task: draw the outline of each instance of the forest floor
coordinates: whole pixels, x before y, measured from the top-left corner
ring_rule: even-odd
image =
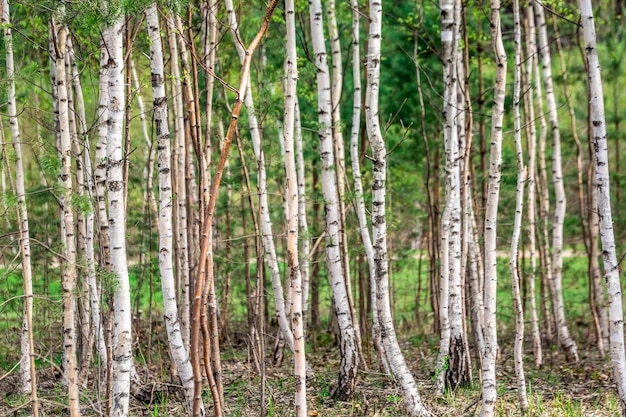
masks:
[[[532,356],[526,356],[525,368],[530,400],[529,416],[574,416],[597,417],[620,416],[620,409],[611,376],[610,361],[594,353],[573,364],[568,364],[557,349],[544,349],[545,365],[539,369],[532,364]],[[339,367],[338,347],[333,343],[332,335],[318,335],[318,348],[308,347],[307,357],[314,374],[307,380],[308,410],[310,416],[340,417],[357,416],[379,417],[405,415],[401,390],[391,379],[377,371],[374,352],[366,352],[374,365],[368,370],[360,370],[356,396],[350,403],[333,400],[332,393]],[[437,348],[436,336],[401,338],[401,346],[416,378],[422,399],[434,416],[478,416],[480,411],[481,395],[477,366],[474,364],[474,382],[472,386],[460,388],[454,393],[448,393],[442,399],[433,396],[433,380]],[[256,372],[253,360],[242,335],[238,341],[225,342],[222,357],[226,412],[226,416],[258,416],[260,409],[260,379]],[[165,348],[160,347],[155,356],[165,358],[160,361],[153,360],[150,367],[137,363],[137,368],[141,381],[152,381],[135,389],[131,404],[131,416],[185,416],[185,409],[180,388],[172,379]],[[287,353],[281,365],[271,365],[271,346],[268,346],[266,389],[266,416],[293,416],[293,386],[291,356]],[[497,416],[520,416],[512,351],[512,339],[504,337],[500,341],[500,352],[497,366],[498,378],[498,393]],[[39,370],[39,393],[42,403],[42,416],[58,416],[67,415],[65,391],[58,366],[41,366]],[[0,378],[0,416],[31,416],[28,397],[17,394],[18,379],[16,370]],[[81,391],[81,406],[85,416],[104,416],[104,403],[97,400],[97,387],[92,384]],[[205,403],[211,416],[211,401],[206,388]],[[592,352],[593,348],[580,346],[581,352]]]

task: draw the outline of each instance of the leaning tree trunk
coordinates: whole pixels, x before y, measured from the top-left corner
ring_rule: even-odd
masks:
[[[356,385],[358,362],[358,353],[350,306],[346,289],[345,280],[349,278],[343,275],[339,234],[339,207],[337,199],[337,187],[335,171],[334,150],[332,136],[332,105],[330,88],[331,84],[324,37],[322,5],[320,0],[309,0],[311,33],[317,71],[318,109],[319,131],[319,150],[322,169],[322,191],[326,209],[326,258],[333,291],[333,298],[335,311],[339,328],[341,358],[338,383],[333,396],[341,400],[348,400],[353,396]]]
[[[56,24],[52,19],[51,24],[53,33],[55,37],[55,86],[57,98],[57,130],[59,141],[59,151],[61,166],[59,178],[59,185],[62,191],[60,202],[64,249],[64,264],[62,276],[63,308],[64,377],[68,386],[70,416],[80,416],[76,350],[76,329],[75,319],[76,307],[75,292],[77,277],[77,270],[76,247],[74,231],[74,216],[71,202],[72,196],[72,177],[71,172],[72,164],[71,145],[69,121],[68,90],[67,91],[65,59],[67,36],[67,27],[63,24]]]
[[[199,417],[201,413],[202,377],[200,367],[200,359],[198,354],[199,344],[201,309],[205,285],[213,286],[213,253],[210,245],[215,208],[218,192],[231,143],[237,127],[242,104],[242,94],[247,91],[252,56],[259,45],[268,28],[273,13],[279,0],[273,0],[268,6],[260,28],[255,37],[246,49],[246,55],[243,61],[241,79],[236,100],[232,108],[230,123],[222,148],[209,195],[209,199],[202,225],[200,253],[199,259],[204,260],[199,264],[192,306],[191,351],[191,356],[194,378],[194,388],[193,417]],[[221,383],[221,369],[214,369],[218,386],[218,393]],[[222,398],[214,399],[214,404],[223,403]],[[219,348],[213,353],[219,357]]]
[[[586,55],[590,96],[590,105],[595,155],[595,168],[598,196],[598,213],[600,224],[600,234],[608,295],[609,311],[609,326],[611,359],[614,376],[620,400],[622,415],[626,415],[626,358],[624,346],[624,340],[622,292],[620,280],[619,263],[616,252],[610,197],[610,183],[607,136],[600,66],[596,44],[596,35],[591,0],[579,0],[581,14]]]
[[[38,416],[37,382],[35,368],[35,358],[32,322],[32,308],[33,302],[31,253],[28,211],[26,204],[25,191],[24,165],[22,156],[20,130],[16,103],[14,61],[13,57],[12,36],[9,5],[8,0],[4,0],[2,11],[2,21],[4,25],[4,35],[6,54],[6,76],[8,80],[7,90],[9,121],[14,152],[15,178],[15,186],[17,209],[17,218],[19,229],[19,238],[24,290],[24,309],[21,339],[20,388],[23,393],[31,395],[33,416]]]
[[[563,227],[566,205],[566,199],[563,178],[561,155],[560,130],[558,124],[557,107],[552,80],[551,59],[547,36],[547,30],[543,5],[537,0],[533,0],[536,22],[538,29],[538,50],[541,58],[542,76],[545,87],[546,101],[552,141],[552,176],[556,200],[555,205],[555,211],[552,232],[552,248],[553,252],[551,281],[549,281],[558,342],[569,361],[578,361],[578,356],[576,343],[570,335],[565,316],[563,299],[562,280],[563,259],[562,255],[563,247]]]
[[[381,50],[382,16],[382,4],[380,0],[370,0],[370,20],[367,65],[367,83],[365,109],[367,130],[372,149],[373,176],[372,181],[372,211],[374,262],[376,274],[376,294],[376,307],[379,316],[383,346],[392,371],[402,389],[405,404],[408,415],[425,417],[431,415],[424,406],[419,395],[415,381],[401,351],[396,337],[391,310],[389,295],[389,276],[387,248],[386,195],[386,179],[387,153],[384,139],[381,132],[379,118],[379,93]]]
[[[173,248],[172,215],[173,198],[171,176],[171,159],[167,99],[165,91],[165,81],[163,59],[163,51],[156,3],[152,3],[145,12],[150,40],[151,74],[154,102],[154,119],[157,139],[159,182],[159,255],[160,273],[163,296],[163,303],[164,315],[171,355],[179,377],[182,383],[188,410],[191,415],[194,389],[193,373],[182,335],[178,317],[177,294],[174,280],[172,256]],[[202,414],[205,408],[201,403]]]
[[[488,193],[486,202],[484,238],[485,251],[484,316],[484,333],[485,349],[483,355],[482,373],[483,379],[482,387],[483,391],[481,417],[491,417],[495,415],[495,408],[497,395],[496,386],[496,374],[495,370],[497,349],[496,293],[497,289],[497,219],[500,187],[502,156],[502,130],[506,84],[507,55],[503,44],[500,15],[500,0],[491,0],[491,33],[496,63],[494,98],[492,113],[491,142]]]
[[[109,55],[108,109],[107,162],[107,180],[111,271],[114,275],[115,284],[113,305],[114,313],[112,381],[112,416],[128,416],[130,386],[130,377],[132,365],[131,308],[128,268],[126,256],[126,214],[124,199],[123,165],[124,161],[122,135],[124,116],[124,65],[123,42],[123,18],[118,18],[105,30],[104,37]]]

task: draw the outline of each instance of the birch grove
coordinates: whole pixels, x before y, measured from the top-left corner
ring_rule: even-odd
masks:
[[[477,4],[443,0],[438,3],[363,1],[179,2],[62,2],[52,6],[31,0],[4,2],[0,6],[4,35],[0,44],[0,201],[0,415],[185,415],[189,416],[454,415],[473,412],[487,417],[549,410],[553,415],[626,415],[626,370],[620,273],[625,234],[622,114],[626,61],[619,55],[626,43],[621,2],[579,0],[579,5],[490,1],[489,14]],[[600,69],[613,88],[603,92],[613,105],[605,108]]]

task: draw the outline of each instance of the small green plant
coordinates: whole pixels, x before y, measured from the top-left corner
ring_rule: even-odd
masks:
[[[432,379],[433,382],[437,380],[437,379],[441,373],[447,371],[449,368],[449,356],[445,356],[447,357],[444,357],[444,362],[441,367],[436,369]]]

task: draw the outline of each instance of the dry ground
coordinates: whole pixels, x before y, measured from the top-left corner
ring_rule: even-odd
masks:
[[[546,363],[540,370],[530,364],[532,357],[526,357],[526,369],[531,405],[528,416],[573,416],[598,417],[619,416],[619,410],[608,359],[602,359],[594,352],[575,364],[565,364],[563,356],[555,350],[545,350]],[[309,350],[308,359],[314,374],[308,380],[308,407],[310,415],[331,417],[364,416],[376,417],[405,415],[400,390],[392,380],[380,373],[374,367],[360,372],[357,392],[352,402],[338,402],[331,398],[339,364],[337,349],[328,336],[325,344]],[[441,398],[434,398],[432,391],[432,379],[436,353],[434,337],[403,340],[402,347],[416,376],[423,400],[435,416],[477,416],[480,410],[479,372],[474,372],[475,386],[462,388]],[[243,337],[237,342],[225,342],[223,361],[227,416],[257,416],[260,409],[260,382]],[[151,366],[137,364],[141,380],[157,382],[135,386],[131,407],[131,416],[185,416],[181,390],[172,379],[164,348],[156,353],[165,359],[153,362]],[[293,382],[291,371],[290,355],[286,354],[284,362],[279,366],[272,365],[268,351],[266,394],[266,416],[291,416],[293,412]],[[509,340],[500,340],[502,348],[498,364],[499,397],[497,411],[499,416],[521,416],[518,407],[516,382]],[[67,416],[65,392],[59,368],[49,366],[39,369],[39,392],[42,402],[42,416]],[[17,373],[13,371],[0,380],[0,416],[31,416],[28,399],[17,392]],[[97,401],[97,388],[93,381],[82,392],[81,404],[85,416],[99,416],[104,414],[104,404]],[[211,416],[210,398],[206,396],[206,403]],[[588,353],[592,349],[580,349]]]

